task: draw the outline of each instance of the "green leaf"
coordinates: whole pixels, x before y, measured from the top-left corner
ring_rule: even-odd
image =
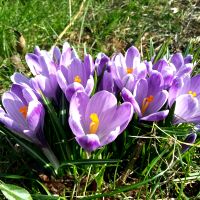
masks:
[[[32,198],[28,191],[21,187],[15,185],[2,183],[0,185],[0,189],[4,195],[8,200],[32,200]]]

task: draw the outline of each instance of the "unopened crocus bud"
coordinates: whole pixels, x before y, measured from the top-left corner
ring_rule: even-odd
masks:
[[[195,141],[197,137],[197,134],[195,133],[190,133],[186,138],[184,142],[187,143],[193,144]],[[184,144],[182,144],[182,148],[181,152],[183,153],[187,151],[190,147],[190,145]]]

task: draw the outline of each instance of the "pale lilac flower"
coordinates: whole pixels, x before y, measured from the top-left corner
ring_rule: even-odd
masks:
[[[75,138],[81,147],[83,147],[86,151],[90,152],[95,150],[105,145],[110,143],[116,139],[118,135],[124,131],[132,117],[133,113],[133,109],[131,104],[127,102],[122,104],[118,106],[116,97],[113,94],[106,91],[100,91],[90,98],[83,92],[79,92],[75,93],[71,100],[70,104],[69,119],[69,124],[73,133],[76,137]]]
[[[151,76],[147,79],[140,79],[136,84],[133,93],[131,93],[128,89],[124,88],[123,89],[121,94],[124,101],[126,101],[130,102],[133,106],[140,119],[140,120],[151,121],[158,121],[162,120],[167,116],[169,111],[168,110],[164,110],[160,111],[166,102],[168,97],[168,92],[165,90],[163,90],[163,80],[162,76],[159,72],[155,72],[151,74]]]
[[[136,81],[142,78],[145,78],[147,73],[146,65],[145,64],[141,62],[140,55],[140,54],[137,48],[133,46],[129,48],[124,57],[121,53],[114,56],[111,60],[113,63],[113,76],[117,85],[121,91],[123,87],[124,87],[131,91],[132,93]]]
[[[198,97],[196,97],[194,93],[192,94],[183,94],[176,98],[176,103],[174,113],[174,118],[173,122],[174,124],[183,123],[199,123],[200,121],[200,103]]]
[[[85,92],[89,95],[91,94],[94,86],[94,80],[92,75],[93,71],[93,66],[94,64],[91,56],[89,55],[85,55],[83,63],[79,58],[74,57],[68,66],[64,66],[62,64],[57,71],[57,79],[60,87],[64,93],[69,102],[71,98],[75,92],[79,90]]]
[[[172,86],[169,91],[169,106],[171,107],[175,100],[181,95],[186,94],[190,94],[198,99],[199,102],[200,98],[200,75],[197,75],[193,77],[187,76],[183,78],[177,79],[172,85]]]
[[[5,126],[16,134],[42,147],[46,146],[46,141],[44,137],[43,130],[44,118],[45,112],[42,104],[38,101],[36,96],[30,88],[23,88],[22,86],[13,84],[13,85],[10,91],[5,92],[2,97],[2,103],[5,110],[5,111],[1,109],[0,114],[0,122],[1,122],[6,125]]]
[[[54,61],[51,54],[49,52],[42,50],[39,49],[39,47],[36,47],[34,51],[34,53],[30,53],[26,55],[26,61],[33,75],[35,76],[33,80],[34,88],[37,90],[41,90],[46,97],[53,98],[55,101],[56,99],[56,94],[58,89],[58,85],[56,77],[56,74],[57,66]]]
[[[97,59],[95,61],[95,65],[97,73],[98,79],[98,91],[105,90],[110,92],[114,94],[116,94],[117,90],[117,87],[114,80],[112,70],[113,67],[109,57],[102,53],[100,53],[97,55]]]

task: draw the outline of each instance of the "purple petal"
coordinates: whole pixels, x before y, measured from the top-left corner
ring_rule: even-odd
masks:
[[[87,75],[85,76],[91,76],[89,75],[93,74],[95,67],[93,59],[91,55],[87,54],[84,56],[84,67]]]
[[[85,91],[84,87],[79,83],[75,82],[71,84],[70,84],[67,86],[65,91],[64,92],[66,97],[69,102],[70,102],[71,99],[75,92],[80,91],[85,92]]]
[[[196,140],[197,136],[197,134],[196,133],[193,133],[189,134],[186,138],[184,142],[187,143],[193,144]],[[191,146],[186,144],[182,144],[181,147],[182,145],[182,151],[181,152],[183,153],[187,151]]]
[[[198,109],[198,102],[197,98],[191,97],[193,96],[189,94],[185,94],[180,96],[176,99],[176,103],[175,112],[174,110],[175,117],[174,122],[175,124],[183,122],[187,122],[189,117],[193,116]]]
[[[144,63],[140,63],[138,62],[136,66],[137,66],[134,70],[133,72],[136,76],[138,80],[146,77],[147,72],[146,65]]]
[[[30,79],[29,79],[20,73],[15,72],[11,77],[11,81],[14,83],[21,84],[21,85],[26,84],[26,85],[31,87],[30,83]]]
[[[5,109],[8,114],[14,121],[18,122],[20,126],[26,127],[27,125],[23,116],[20,112],[20,108],[27,105],[22,104],[24,103],[13,93],[11,92],[5,92],[2,97],[2,102]]]
[[[152,95],[154,96],[158,91],[162,89],[163,82],[163,78],[161,74],[159,72],[155,72],[155,70],[151,75],[149,79],[148,80],[148,96]]]
[[[31,72],[34,76],[40,73],[41,73],[42,70],[40,65],[39,64],[38,60],[38,56],[37,56],[34,54],[29,53],[29,55],[28,53],[25,57],[27,64],[29,67]]]
[[[187,65],[183,65],[185,66],[181,68],[180,69],[177,73],[176,76],[180,77],[185,75],[186,74],[190,74],[191,73],[193,68],[193,64],[185,64]]]
[[[89,152],[93,151],[97,149],[101,146],[98,136],[95,134],[89,134],[85,135],[81,137],[76,137],[76,140],[82,148]]]
[[[177,70],[178,71],[184,64],[184,62],[183,57],[181,53],[177,53],[175,54],[171,57],[171,61],[175,66]]]
[[[149,115],[144,117],[140,118],[140,120],[149,121],[160,121],[166,118],[169,112],[169,110],[163,110],[165,111],[160,111]]]
[[[114,81],[111,73],[106,71],[105,71],[103,75],[102,82],[101,80],[102,86],[100,90],[105,90],[113,93],[115,92],[114,89]]]
[[[124,101],[127,102],[131,103],[133,106],[138,115],[141,116],[141,111],[137,101],[135,99],[130,91],[125,88],[123,88],[121,92],[121,95]]]
[[[146,98],[148,93],[148,83],[146,79],[141,79],[136,83],[135,88],[134,94],[133,92],[135,98],[138,103],[138,104],[141,108],[144,98]]]
[[[133,75],[131,74],[127,74],[127,75],[123,77],[122,82],[124,87],[128,89],[129,91],[133,92],[135,85],[135,79]]]
[[[153,101],[150,103],[149,104],[149,105],[145,113],[144,112],[144,116],[148,115],[152,113],[154,113],[160,110],[166,102],[168,98],[168,92],[165,90],[162,91],[157,93],[154,97]]]
[[[133,68],[134,64],[134,60],[136,57],[139,58],[140,61],[140,54],[137,48],[133,46],[129,48],[126,53],[125,57],[126,63],[126,67]]]
[[[27,119],[28,125],[31,131],[32,131],[36,133],[41,126],[41,128],[43,127],[44,119],[44,109],[41,103],[36,101],[31,101],[28,106]]]
[[[96,113],[98,115],[99,121],[99,126],[98,130],[96,134],[98,134],[98,132],[102,130],[102,127],[105,127],[105,122],[106,124],[110,123],[110,121],[115,113],[117,105],[117,100],[115,96],[111,93],[108,92],[104,90],[99,92],[97,92],[94,96],[93,95],[88,104],[85,115],[86,126],[87,128],[86,132],[89,132],[89,128],[91,120],[90,121],[90,116],[92,113]]]
[[[91,95],[92,92],[94,87],[94,79],[92,75],[90,75],[89,79],[87,81],[85,88],[85,92],[89,95]]]
[[[107,66],[105,66],[108,61],[110,60],[108,56],[103,53],[98,53],[97,57],[95,61],[95,66],[97,71],[97,75],[100,76],[106,67]]]
[[[175,78],[177,79],[174,79],[171,87],[169,90],[169,93],[168,102],[170,108],[173,104],[177,96],[178,92],[181,88],[183,85],[183,80],[179,78]]]
[[[184,64],[192,63],[193,57],[192,55],[187,55],[184,59]]]
[[[69,124],[72,131],[76,137],[80,137],[86,134],[85,133],[84,128],[85,130],[85,124],[84,120],[86,108],[89,101],[89,97],[83,92],[76,92],[71,99],[70,103],[69,116],[70,114],[69,120]]]

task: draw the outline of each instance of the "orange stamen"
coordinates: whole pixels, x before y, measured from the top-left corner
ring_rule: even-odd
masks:
[[[151,94],[150,96],[143,99],[143,100],[141,111],[143,115],[147,109],[149,105],[154,99],[154,98]]]
[[[19,110],[19,111],[26,120],[28,109],[28,107],[26,106],[22,106]]]

